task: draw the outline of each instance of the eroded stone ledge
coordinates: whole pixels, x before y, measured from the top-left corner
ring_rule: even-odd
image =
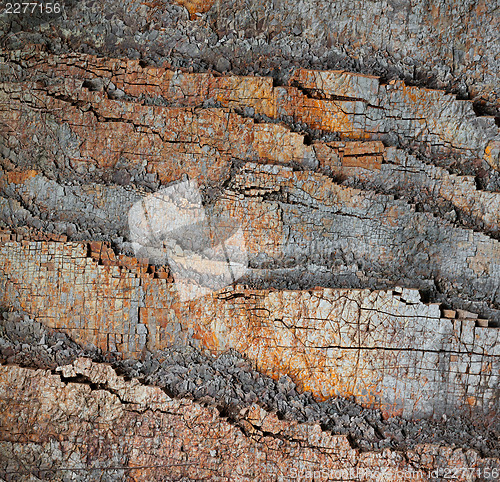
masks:
[[[382,452],[361,452],[352,448],[347,437],[327,434],[318,424],[304,424],[281,420],[256,405],[242,411],[236,419],[225,419],[214,407],[201,405],[192,401],[172,399],[159,389],[121,378],[107,365],[97,364],[82,358],[72,364],[60,367],[54,372],[9,366],[0,367],[0,404],[10,413],[15,413],[12,426],[0,426],[2,441],[1,473],[5,476],[31,475],[59,480],[72,473],[90,477],[89,470],[115,477],[132,477],[136,480],[152,480],[166,475],[193,478],[208,477],[213,480],[251,480],[258,476],[294,480],[298,474],[309,478],[315,476],[311,472],[328,469],[327,479],[360,480],[358,474],[363,473],[366,480],[378,480],[382,471],[394,481],[404,480],[411,471],[417,480],[428,480],[431,470],[438,468],[499,469],[499,459],[480,458],[475,452],[423,444],[403,453],[387,449]],[[37,409],[22,403],[27,398],[39,401]],[[464,472],[457,480],[468,480]],[[337,469],[347,471],[334,476]]]
[[[309,291],[285,291],[251,290],[238,287],[186,302],[180,300],[174,284],[155,275],[148,267],[125,259],[99,264],[89,253],[89,247],[84,243],[20,242],[7,241],[1,249],[3,305],[26,311],[48,326],[66,331],[77,343],[94,345],[105,352],[118,352],[127,357],[140,358],[148,351],[154,351],[193,339],[215,353],[233,348],[249,357],[261,371],[277,379],[282,375],[288,375],[304,390],[311,390],[317,397],[352,396],[360,403],[409,418],[450,414],[468,407],[474,413],[478,411],[493,416],[498,410],[496,395],[500,357],[497,328],[489,328],[472,313],[443,311],[438,304],[423,305],[417,290],[401,289],[382,291],[317,288]]]

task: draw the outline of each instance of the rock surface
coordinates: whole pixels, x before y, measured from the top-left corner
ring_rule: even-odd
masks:
[[[147,265],[130,264],[126,257],[101,265],[88,254],[99,245],[102,263],[106,258],[99,244],[24,241],[6,241],[0,252],[4,293],[2,305],[26,311],[48,326],[66,331],[77,343],[95,346],[106,352],[117,352],[127,357],[140,358],[147,351],[155,351],[191,341],[216,353],[232,348],[246,355],[259,370],[277,379],[286,374],[303,390],[309,390],[320,400],[334,396],[351,397],[363,405],[380,408],[389,415],[403,415],[406,419],[457,414],[465,409],[496,418],[499,409],[497,395],[500,348],[497,328],[476,326],[477,322],[472,313],[459,315],[462,319],[445,318],[438,304],[423,305],[418,291],[398,288],[392,291],[317,288],[305,291],[250,290],[243,287],[224,289],[191,301],[182,301],[174,284],[147,272]]]
[[[500,463],[498,459],[481,458],[473,451],[452,450],[429,444],[422,444],[403,454],[386,449],[382,452],[360,452],[352,447],[347,436],[325,434],[320,425],[284,421],[254,404],[241,411],[233,418],[222,417],[215,407],[171,398],[157,387],[150,387],[118,377],[109,365],[95,364],[86,358],[79,358],[72,364],[59,367],[54,372],[6,366],[0,367],[0,396],[3,414],[12,416],[12,423],[0,425],[1,444],[0,469],[7,477],[29,476],[42,479],[65,480],[70,476],[92,480],[103,477],[107,479],[157,480],[165,478],[232,480],[323,478],[342,480],[380,480],[381,475],[395,481],[406,480],[428,480],[431,475],[454,470],[458,475],[457,480],[469,480],[470,475],[498,473]],[[25,404],[25,398],[36,400],[36,408]]]
[[[174,69],[185,68],[197,71],[215,69],[222,73],[230,70],[238,74],[271,74],[278,79],[286,78],[291,69],[298,66],[325,70],[339,68],[366,74],[383,75],[387,80],[402,79],[425,87],[450,89],[463,97],[475,100],[476,104],[498,114],[498,55],[499,51],[497,3],[483,0],[441,0],[430,3],[425,0],[364,0],[331,2],[326,0],[270,0],[225,2],[209,0],[180,0],[174,3],[156,1],[144,2],[111,0],[102,5],[89,0],[64,0],[64,15],[46,17],[30,15],[15,16],[1,15],[0,26],[4,43],[10,50],[26,43],[46,44],[54,52],[76,51],[114,57],[129,58],[160,65],[166,63]]]
[[[0,14],[0,362],[0,476],[6,480],[403,480],[495,480],[499,477],[500,275],[500,135],[498,127],[498,7],[476,0],[348,2],[298,1],[220,2],[198,0],[104,3],[64,1],[62,13]]]

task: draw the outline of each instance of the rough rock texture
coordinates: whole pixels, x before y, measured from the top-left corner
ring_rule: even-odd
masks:
[[[381,476],[395,480],[427,480],[432,471],[443,473],[456,470],[458,480],[484,473],[497,474],[500,467],[498,459],[481,458],[473,451],[446,449],[431,445],[419,445],[404,455],[387,449],[382,452],[361,452],[352,448],[347,436],[334,436],[324,432],[318,424],[303,424],[283,421],[254,404],[243,410],[232,420],[222,417],[215,407],[201,405],[188,400],[174,400],[157,387],[147,387],[135,381],[128,382],[119,376],[107,365],[95,364],[83,357],[71,365],[61,366],[54,372],[5,366],[0,368],[0,391],[3,413],[13,421],[7,425],[0,425],[2,453],[0,460],[1,474],[10,477],[29,474],[35,478],[66,481],[70,477],[81,478],[83,473],[90,480],[109,480],[129,478],[133,480],[165,480],[186,479],[233,480],[294,480],[298,477],[309,479],[315,477],[343,480],[380,480]],[[36,400],[36,406],[24,404],[26,398]]]
[[[180,0],[174,4],[158,1],[142,2],[127,0],[96,3],[91,0],[65,0],[65,14],[48,18],[30,15],[16,16],[3,15],[0,19],[4,45],[11,49],[27,43],[43,43],[55,52],[76,51],[116,57],[126,57],[159,64],[166,63],[174,68],[189,68],[197,71],[211,69],[221,72],[271,74],[278,79],[286,78],[290,68],[299,66],[320,69],[340,68],[369,74],[382,75],[388,80],[397,78],[428,87],[447,88],[498,114],[498,79],[499,29],[498,2],[481,0],[442,0],[430,2],[423,0],[364,0],[331,2],[324,0],[271,0],[223,2],[219,0]]]
[[[0,349],[0,476],[8,480],[390,480],[495,480],[499,479],[500,341],[500,135],[498,127],[498,5],[478,1],[228,2],[198,0],[104,3],[65,1],[63,14],[0,14]],[[164,195],[188,179],[199,190],[208,225],[175,228],[184,221],[168,217]],[[220,246],[234,283],[221,289],[183,292],[178,265],[190,261],[191,288],[205,286],[214,273],[214,246]],[[248,263],[239,279],[230,260],[239,249]],[[146,205],[165,209],[153,214]]]
[[[128,357],[140,358],[147,351],[156,351],[194,338],[202,346],[216,352],[233,348],[249,357],[259,370],[276,378],[287,374],[304,390],[309,390],[320,399],[334,396],[353,397],[362,405],[382,408],[388,415],[401,414],[407,418],[451,415],[466,408],[496,418],[498,410],[498,381],[500,365],[500,347],[497,328],[476,326],[476,319],[451,319],[443,317],[438,304],[422,305],[418,291],[398,288],[388,291],[316,288],[308,291],[284,291],[250,290],[238,287],[223,290],[190,302],[180,301],[173,283],[147,272],[147,265],[127,266],[129,260],[120,257],[112,266],[101,265],[87,253],[99,246],[102,261],[107,261],[100,244],[25,241],[18,242],[6,241],[0,250],[4,296],[0,303],[29,313],[48,326],[66,331],[78,343],[95,346],[106,352],[118,352]],[[460,318],[473,317],[472,313],[462,312]],[[456,316],[456,312],[446,311],[447,316]]]
[[[474,425],[470,419],[454,416],[446,417],[446,423],[424,419],[410,421],[400,417],[384,418],[380,410],[363,408],[351,399],[333,398],[318,402],[309,392],[298,391],[295,383],[286,375],[275,380],[254,370],[250,361],[234,350],[228,350],[217,356],[199,350],[189,345],[178,345],[154,352],[148,352],[143,360],[121,359],[120,355],[95,349],[83,349],[62,332],[48,327],[25,316],[11,311],[0,318],[0,342],[2,361],[6,363],[53,370],[59,366],[73,363],[79,357],[88,357],[98,363],[109,362],[120,373],[130,379],[139,379],[143,383],[160,387],[172,397],[185,397],[216,406],[221,413],[232,419],[250,404],[256,403],[267,411],[277,413],[280,419],[319,423],[325,431],[348,435],[352,446],[364,451],[391,448],[395,450],[412,450],[419,444],[454,445],[471,448],[487,457],[499,457],[494,431],[480,424]]]

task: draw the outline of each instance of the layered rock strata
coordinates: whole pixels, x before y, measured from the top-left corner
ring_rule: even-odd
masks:
[[[214,408],[170,397],[158,388],[119,378],[109,366],[96,362],[109,358],[127,367],[129,362],[162,359],[162,350],[191,346],[209,356],[221,356],[233,349],[246,358],[254,369],[276,380],[290,380],[298,392],[311,392],[310,402],[345,397],[388,418],[445,420],[457,416],[480,423],[494,447],[498,428],[500,357],[499,133],[493,117],[476,115],[473,103],[442,92],[345,71],[298,69],[279,85],[272,78],[187,72],[145,65],[143,61],[108,59],[81,53],[53,55],[36,46],[2,52],[0,95],[1,146],[0,195],[0,305],[4,311],[24,313],[29,321],[67,334],[87,357],[55,369],[50,361],[36,366],[54,371],[35,371],[17,366],[24,358],[32,365],[29,344],[20,350],[2,341],[3,359],[16,364],[2,367],[0,400],[18,420],[3,422],[4,475],[62,478],[66,469],[92,480],[91,470],[137,481],[163,477],[208,478],[293,478],[303,471],[371,468],[365,480],[376,480],[382,470],[401,481],[413,470],[423,470],[419,480],[427,480],[435,469],[465,468],[460,480],[481,476],[480,470],[498,468],[498,460],[482,458],[463,441],[464,451],[434,446],[417,445],[413,450],[359,453],[347,435],[331,435],[327,427],[282,420],[247,399],[247,406],[227,420]],[[183,297],[172,266],[147,253],[139,259],[130,228],[130,212],[166,188],[187,180],[196,182],[208,220],[232,219],[244,239],[246,272],[236,283],[201,296]],[[174,247],[179,260],[194,256],[194,239]],[[212,275],[201,262],[195,275],[197,284]],[[23,400],[38,400],[40,409],[23,408]],[[175,434],[169,442],[154,433]],[[357,472],[344,480],[364,480]],[[192,16],[199,7],[186,5]],[[43,437],[29,426],[42,427]]]
[[[406,480],[428,480],[432,473],[456,472],[459,480],[466,480],[472,474],[496,474],[499,466],[498,459],[481,458],[472,450],[466,452],[421,444],[404,456],[388,449],[382,452],[360,452],[352,448],[347,436],[336,436],[323,432],[319,424],[301,424],[283,421],[256,405],[252,405],[238,414],[237,420],[230,421],[221,417],[215,407],[205,407],[187,400],[174,400],[159,389],[124,380],[107,365],[95,364],[87,359],[77,359],[74,364],[60,367],[54,372],[14,367],[0,367],[0,390],[3,412],[13,416],[13,424],[0,426],[2,454],[0,461],[3,473],[14,478],[21,476],[64,481],[68,475],[92,480],[104,477],[108,479],[155,480],[179,478],[221,480],[279,479],[284,480],[322,478],[338,480],[379,480],[382,475],[395,481]],[[23,402],[26,398],[37,401],[37,410]],[[36,453],[37,463],[33,464],[30,453]]]

